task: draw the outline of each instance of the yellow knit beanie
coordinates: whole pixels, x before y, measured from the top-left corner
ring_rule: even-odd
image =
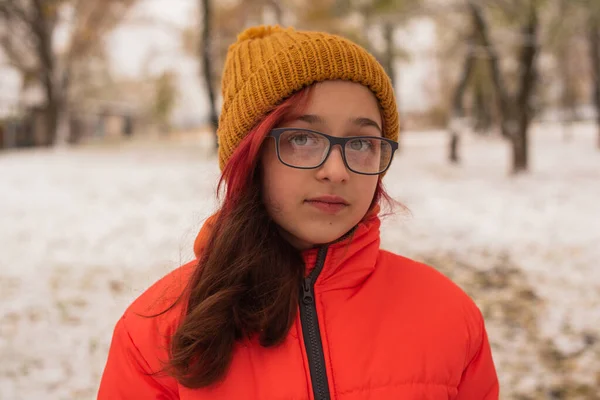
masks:
[[[398,139],[399,123],[396,102],[391,81],[379,62],[363,48],[345,38],[322,32],[302,31],[276,26],[256,26],[243,31],[229,48],[225,63],[222,84],[223,103],[217,132],[219,143],[219,167],[223,168],[239,144],[252,128],[281,102],[296,92],[314,83],[329,80],[345,80],[360,83],[371,89],[378,100],[383,111],[384,137],[394,140]]]

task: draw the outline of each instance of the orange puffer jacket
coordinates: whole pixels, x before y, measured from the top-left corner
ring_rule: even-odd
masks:
[[[180,322],[184,304],[158,317],[145,318],[138,315],[161,311],[179,295],[197,262],[184,265],[157,282],[136,300],[117,323],[98,395],[99,400],[175,399],[188,400],[308,400],[425,399],[496,400],[499,395],[499,386],[482,315],[471,299],[446,277],[432,268],[380,249],[379,219],[374,216],[359,224],[349,246],[347,241],[304,252],[307,272],[297,318],[284,342],[275,348],[263,348],[254,340],[239,342],[235,349],[232,363],[224,381],[212,387],[194,390],[186,388],[165,374],[151,374],[161,369],[168,357],[169,339]],[[199,252],[211,226],[206,223],[195,246]]]

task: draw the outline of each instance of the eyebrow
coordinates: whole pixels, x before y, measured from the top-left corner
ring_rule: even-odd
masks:
[[[317,124],[326,125],[326,122],[324,118],[320,116],[311,114],[306,114],[298,117],[297,120],[303,121],[312,124]]]
[[[366,127],[371,126],[376,128],[382,134],[382,130],[378,123],[373,120],[369,118],[363,117],[359,117],[357,118],[351,118],[350,121],[353,124],[362,127]]]
[[[356,118],[350,118],[349,121],[354,125],[361,127],[369,127],[367,126],[375,127],[382,134],[382,129],[378,123],[371,119],[366,117],[358,117]],[[315,124],[326,125],[326,120],[322,117],[317,115],[311,114],[306,114],[298,117],[297,120],[306,122],[311,124]]]

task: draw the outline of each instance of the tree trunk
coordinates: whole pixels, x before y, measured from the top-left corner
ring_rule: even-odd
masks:
[[[60,108],[58,115],[57,121],[56,134],[54,145],[58,147],[65,146],[70,143],[71,128],[70,119],[70,111],[64,102]]]
[[[572,75],[570,65],[569,48],[571,39],[569,35],[562,35],[558,40],[557,65],[561,83],[560,103],[561,111],[561,119],[563,131],[563,139],[568,142],[572,137],[572,125],[575,115],[576,97],[574,92]],[[572,0],[560,0],[559,6],[560,15],[569,15],[568,2]]]
[[[560,106],[561,104],[561,118],[563,133],[563,139],[568,142],[572,137],[572,131],[571,126],[574,114],[574,108],[571,84],[568,67],[568,58],[566,44],[561,44],[561,48],[559,51],[558,62],[558,66],[561,83]]]
[[[589,43],[591,66],[593,78],[593,86],[594,100],[596,112],[597,130],[597,145],[600,150],[600,15],[593,15],[589,18]]]
[[[394,35],[395,27],[394,23],[388,21],[385,22],[383,27],[384,31],[384,40],[386,45],[385,52],[383,55],[382,65],[390,78],[392,86],[395,89],[397,81],[396,76],[397,70],[395,66],[395,54]],[[400,121],[400,134],[404,129],[404,119],[402,113],[402,107],[400,103],[401,99],[397,98],[398,104],[398,110]],[[368,24],[363,24],[363,37],[367,37],[366,33],[368,29]],[[402,134],[398,141],[399,146],[398,153],[402,151],[402,141],[401,143]],[[366,20],[369,21],[369,12],[365,11],[364,15]]]
[[[482,135],[487,133],[490,131],[492,123],[492,118],[491,111],[489,107],[490,101],[489,95],[486,95],[485,90],[483,86],[483,82],[479,81],[474,86],[474,98],[473,113],[475,121],[474,128],[475,132]]]
[[[461,161],[458,152],[460,141],[460,130],[464,129],[463,121],[465,117],[464,106],[464,97],[469,79],[471,76],[475,61],[474,38],[476,33],[475,31],[467,41],[467,53],[466,53],[461,74],[453,96],[452,112],[449,130],[450,134],[449,149],[449,159],[450,163],[457,164]]]
[[[60,109],[60,105],[54,100],[48,98],[45,110],[45,122],[44,137],[42,143],[43,146],[50,147],[55,143],[56,136],[59,120]]]
[[[213,85],[212,57],[211,46],[212,41],[211,36],[211,27],[212,17],[210,0],[201,0],[201,8],[203,25],[202,32],[202,38],[200,42],[202,44],[201,53],[203,69],[203,75],[209,100],[209,119],[215,138],[216,147],[218,147],[218,141],[216,135],[218,124],[218,116],[216,108],[216,97]]]
[[[515,99],[511,99],[507,93],[506,87],[502,78],[498,57],[489,37],[487,21],[485,19],[480,5],[475,0],[469,0],[468,6],[480,36],[482,45],[487,49],[492,78],[496,92],[496,96],[501,122],[502,135],[511,141],[513,153],[512,162],[512,172],[516,174],[528,170],[528,131],[533,112],[531,102],[536,78],[536,68],[535,63],[537,52],[538,18],[536,5],[533,0],[529,1],[528,19],[523,29],[524,42],[521,48],[519,60],[520,77],[519,82],[519,88]]]
[[[386,44],[386,48],[385,53],[383,59],[383,65],[385,70],[389,76],[391,80],[393,88],[395,86],[394,59],[395,59],[394,55],[395,49],[393,36],[394,30],[394,26],[391,22],[386,22],[383,27],[384,31],[384,39]]]
[[[57,103],[59,107],[57,117],[57,122],[55,140],[55,145],[64,146],[71,142],[71,124],[70,111],[68,99],[68,94],[70,83],[70,73],[66,68],[63,72],[57,92],[58,101]]]
[[[479,35],[480,43],[486,50],[489,60],[489,64],[491,71],[492,79],[496,93],[496,98],[500,121],[502,136],[506,138],[510,138],[514,131],[515,122],[510,108],[510,103],[500,68],[499,60],[495,48],[491,42],[489,35],[489,31],[487,21],[484,17],[480,2],[473,0],[469,0],[468,6],[476,28]]]
[[[53,24],[48,19],[41,0],[34,0],[32,3],[32,17],[34,21],[31,26],[34,32],[36,39],[36,49],[40,62],[40,66],[45,96],[46,105],[45,109],[46,121],[44,132],[43,146],[52,146],[55,142],[60,112],[61,112],[60,96],[57,92],[55,84],[56,71],[52,48]]]
[[[528,168],[529,126],[533,116],[533,110],[531,102],[532,96],[537,78],[536,64],[537,48],[538,22],[537,9],[531,2],[527,25],[523,29],[523,35],[525,41],[521,49],[520,62],[520,78],[519,91],[517,95],[516,107],[518,126],[516,134],[512,139],[513,147],[513,173],[525,172]]]

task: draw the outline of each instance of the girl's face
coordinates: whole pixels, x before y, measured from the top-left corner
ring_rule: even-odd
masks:
[[[261,158],[263,200],[270,215],[280,227],[287,240],[297,248],[303,249],[337,240],[355,226],[365,216],[372,202],[379,177],[375,175],[361,175],[348,170],[343,162],[340,145],[333,147],[325,163],[316,169],[299,169],[288,166],[279,161],[274,138],[267,138]],[[302,115],[279,126],[283,128],[303,128],[338,137],[355,136],[382,136],[382,122],[377,100],[371,91],[361,84],[337,80],[317,83],[312,89],[308,103]],[[313,139],[299,136],[290,145],[296,148],[314,143]]]

